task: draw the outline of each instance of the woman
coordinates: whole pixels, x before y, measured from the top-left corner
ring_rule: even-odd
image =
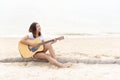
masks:
[[[56,40],[55,40],[52,42],[48,43],[44,45],[44,50],[43,51],[39,51],[34,54],[33,57],[37,59],[45,59],[49,61],[51,63],[59,67],[64,67],[66,66],[56,60],[56,58],[54,50],[52,46],[52,44],[56,42]],[[20,40],[20,42],[25,43],[23,44],[29,45],[33,47],[37,47],[37,44],[32,44],[27,41],[27,39],[34,39],[39,37],[40,39],[40,40],[44,41],[43,37],[41,33],[41,29],[40,25],[36,22],[33,22],[30,26],[29,30],[29,34],[25,36],[25,37]],[[48,52],[47,51],[47,50],[49,51],[50,55],[44,53]]]

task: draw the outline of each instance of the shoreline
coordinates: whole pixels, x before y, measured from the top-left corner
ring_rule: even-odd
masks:
[[[93,37],[94,38],[95,37],[95,38],[111,37],[112,38],[112,37],[114,38],[114,37],[117,38],[118,37],[119,38],[120,37],[120,33],[119,32],[106,32],[106,33],[103,32],[103,33],[60,33],[58,32],[58,33],[43,33],[43,34],[45,38],[55,38],[55,37],[59,37],[59,36],[65,36],[66,38],[92,38]],[[8,35],[0,35],[0,38],[20,38],[23,37],[25,34],[21,34],[21,35],[9,35],[9,36]],[[26,33],[27,34],[27,33]]]

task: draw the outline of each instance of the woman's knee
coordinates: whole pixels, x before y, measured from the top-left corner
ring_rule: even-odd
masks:
[[[41,59],[45,59],[46,57],[47,56],[43,53],[36,53],[33,57]]]
[[[51,43],[49,43],[45,45],[45,48],[48,49],[51,47]]]

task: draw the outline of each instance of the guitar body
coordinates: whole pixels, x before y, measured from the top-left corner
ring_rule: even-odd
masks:
[[[41,45],[37,48],[33,48],[20,42],[19,41],[18,48],[22,57],[25,58],[29,58],[33,56],[36,52],[41,51],[44,49],[43,45]],[[42,42],[39,37],[37,38],[32,40],[28,39],[27,41],[31,43],[39,43],[37,44],[41,43],[42,43]]]

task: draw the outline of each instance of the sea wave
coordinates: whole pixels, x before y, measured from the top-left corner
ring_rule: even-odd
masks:
[[[44,34],[46,33],[43,34],[45,38],[51,38],[61,36],[63,36],[67,38],[75,38],[88,37],[120,37],[120,33],[107,32],[105,33],[48,33]],[[19,38],[23,37],[23,35],[0,35],[1,38],[5,38],[12,37]]]

